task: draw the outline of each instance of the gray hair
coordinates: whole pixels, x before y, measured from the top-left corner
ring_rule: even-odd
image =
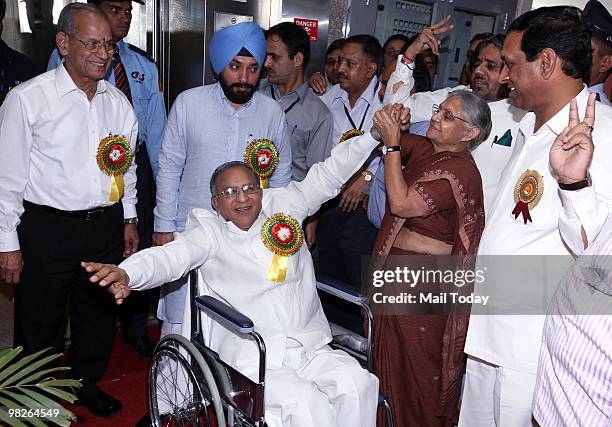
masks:
[[[474,148],[489,137],[492,127],[490,106],[481,97],[467,90],[458,90],[449,94],[448,98],[453,97],[457,97],[461,103],[466,120],[470,122],[471,125],[480,129],[480,132],[478,136],[469,142],[470,149]]]
[[[218,166],[214,171],[211,178],[210,183],[210,189],[211,195],[215,196],[216,190],[216,182],[219,176],[224,172],[229,169],[236,167],[240,167],[245,169],[252,175],[258,185],[259,181],[259,178],[255,172],[245,163],[241,161],[229,161]]]
[[[86,3],[70,3],[63,8],[58,19],[57,30],[58,32],[62,32],[73,36],[76,31],[76,22],[75,24],[76,17],[79,12],[88,12],[103,18],[106,22],[108,19],[104,13],[94,5]]]

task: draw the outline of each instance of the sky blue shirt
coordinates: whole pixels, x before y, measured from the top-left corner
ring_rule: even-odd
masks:
[[[178,96],[170,112],[159,157],[159,172],[157,178],[157,205],[155,209],[155,232],[183,231],[189,212],[194,208],[211,208],[210,180],[215,169],[226,161],[243,160],[244,150],[250,142],[256,139],[268,139],[276,145],[280,155],[279,164],[269,179],[269,187],[283,187],[292,180],[291,151],[284,112],[277,102],[257,92],[251,100],[238,109],[232,108],[219,83],[188,89]]]
[[[370,221],[377,229],[380,228],[386,209],[386,192],[384,168],[384,155],[373,178],[369,194],[367,214]],[[429,126],[430,121],[424,121],[411,124],[410,129],[410,133],[424,136]]]
[[[166,113],[163,96],[159,88],[158,72],[155,64],[148,58],[135,50],[127,43],[121,41],[117,43],[122,63],[125,67],[130,87],[132,102],[138,121],[138,144],[146,143],[147,151],[154,175],[157,175],[158,167],[158,155],[161,145],[166,118]],[[62,60],[56,48],[52,53],[48,65],[48,70],[55,69]],[[114,85],[115,81],[112,66],[105,80]]]

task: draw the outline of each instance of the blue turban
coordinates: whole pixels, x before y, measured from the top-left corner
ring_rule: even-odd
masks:
[[[219,75],[230,62],[243,48],[249,51],[261,68],[264,63],[266,52],[266,42],[263,31],[258,25],[253,22],[243,22],[225,28],[219,31],[214,34],[209,46],[209,54],[211,63],[214,71]]]

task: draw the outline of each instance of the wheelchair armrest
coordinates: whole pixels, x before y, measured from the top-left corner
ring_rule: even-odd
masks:
[[[201,310],[205,312],[214,319],[234,332],[248,334],[254,332],[254,325],[251,319],[239,312],[234,308],[211,296],[197,296],[195,299],[197,307]]]
[[[366,298],[363,297],[360,289],[356,289],[343,282],[324,275],[317,275],[317,280],[316,285],[319,290],[348,302],[358,305],[362,305],[366,302]]]

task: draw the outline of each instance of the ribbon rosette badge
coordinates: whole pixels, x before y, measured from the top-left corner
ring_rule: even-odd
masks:
[[[268,218],[264,224],[261,231],[261,237],[263,242],[267,249],[274,253],[273,259],[268,269],[267,279],[274,282],[283,282],[286,276],[288,264],[288,258],[298,252],[303,242],[303,234],[299,223],[296,218],[281,213],[277,213]]]
[[[352,138],[360,136],[364,134],[364,132],[359,130],[353,129],[351,129],[343,134],[340,139],[339,142],[340,143],[344,142]]]
[[[128,141],[125,137],[118,135],[111,135],[101,140],[97,152],[96,158],[98,166],[102,172],[111,177],[111,187],[109,197],[109,201],[119,201],[123,195],[124,191],[123,175],[127,170],[132,162],[133,154]]]
[[[279,152],[273,143],[267,139],[258,139],[251,142],[245,149],[244,158],[245,163],[259,176],[261,188],[268,188],[268,178],[275,170],[279,161]]]
[[[541,199],[544,191],[544,183],[542,175],[533,170],[526,170],[519,178],[516,184],[514,192],[514,200],[516,204],[512,213],[515,217],[516,220],[521,213],[525,224],[532,221],[529,211],[535,208]]]

